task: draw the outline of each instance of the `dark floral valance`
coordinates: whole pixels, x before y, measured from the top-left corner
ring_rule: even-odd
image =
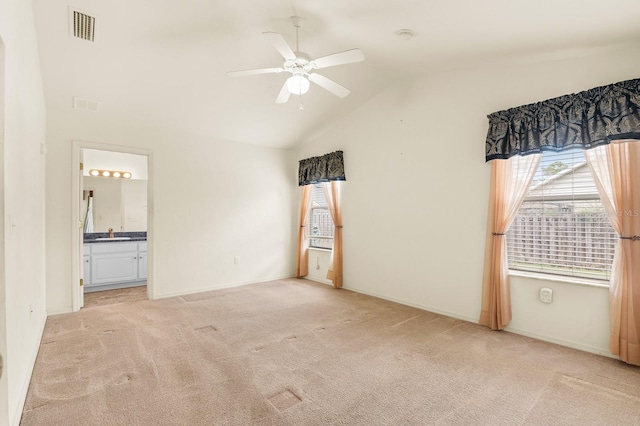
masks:
[[[337,180],[346,180],[344,170],[343,151],[335,151],[335,152],[316,157],[306,159],[299,161],[299,186]]]
[[[486,161],[509,158],[514,155],[524,155],[548,150],[557,151],[577,147],[588,149],[620,139],[640,139],[640,79],[633,79],[532,104],[489,114],[489,128],[486,141]]]

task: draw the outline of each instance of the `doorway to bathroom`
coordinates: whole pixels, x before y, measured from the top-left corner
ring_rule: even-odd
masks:
[[[73,253],[73,312],[85,306],[85,294],[91,305],[113,303],[127,299],[126,293],[153,299],[152,268],[152,192],[151,153],[147,150],[78,141],[73,141],[74,162],[80,166],[74,171],[73,182],[75,195],[73,209],[74,218]]]

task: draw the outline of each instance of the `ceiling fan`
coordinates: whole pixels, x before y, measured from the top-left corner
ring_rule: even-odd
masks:
[[[364,55],[361,50],[357,48],[313,59],[307,54],[299,50],[298,35],[301,18],[293,15],[290,19],[296,30],[296,52],[291,49],[281,34],[273,32],[266,32],[262,33],[283,57],[285,61],[283,67],[253,69],[227,72],[228,77],[236,77],[287,72],[292,74],[285,82],[277,98],[275,103],[287,103],[291,94],[300,95],[305,94],[309,89],[310,81],[339,97],[344,99],[351,91],[328,78],[314,72],[314,70],[345,64],[364,61]]]

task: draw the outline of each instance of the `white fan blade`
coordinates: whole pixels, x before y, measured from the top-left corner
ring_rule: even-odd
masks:
[[[313,73],[309,75],[309,80],[320,86],[328,91],[341,98],[345,97],[350,94],[350,90],[327,78],[319,74]]]
[[[264,68],[260,69],[253,69],[249,70],[233,71],[227,72],[227,76],[232,77],[238,77],[256,75],[262,74],[277,73],[284,71],[284,69],[280,68]]]
[[[276,104],[286,103],[290,97],[290,93],[288,89],[285,80],[285,82],[276,100]]]
[[[263,32],[263,34],[286,60],[295,60],[296,56],[295,54],[284,39],[281,34],[273,32]]]
[[[343,64],[358,62],[363,61],[365,58],[363,53],[360,49],[357,48],[349,50],[329,55],[315,59],[311,61],[315,68],[319,69]]]

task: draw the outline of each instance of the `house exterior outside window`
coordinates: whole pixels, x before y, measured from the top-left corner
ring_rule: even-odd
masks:
[[[606,212],[600,199],[589,168],[581,150],[573,149],[560,152],[545,152],[528,193],[518,213],[507,234],[509,269],[608,281],[618,236],[611,226]]]
[[[308,220],[306,227],[309,240],[309,246],[313,248],[328,249],[332,249],[334,232],[334,225],[325,197],[321,184],[314,184],[312,196],[312,204]]]

